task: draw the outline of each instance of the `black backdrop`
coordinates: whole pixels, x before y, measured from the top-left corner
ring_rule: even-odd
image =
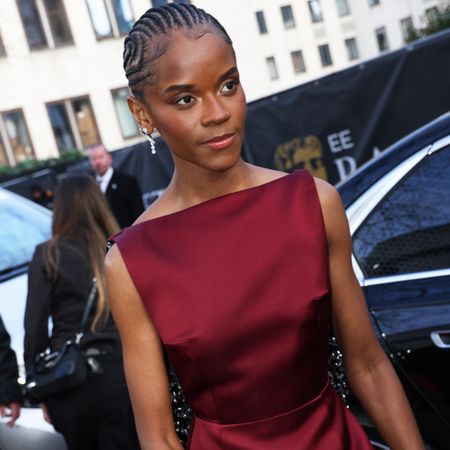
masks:
[[[334,183],[346,177],[351,171],[405,135],[440,115],[450,110],[450,30],[443,32],[388,54],[317,80],[249,104],[248,109],[246,149],[255,164],[290,171],[297,167],[305,167],[315,174]]]

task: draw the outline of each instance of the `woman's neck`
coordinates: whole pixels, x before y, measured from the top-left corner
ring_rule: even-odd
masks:
[[[196,167],[191,170],[179,170],[175,169],[171,182],[167,188],[166,193],[183,204],[183,207],[188,207],[228,193],[251,187],[253,179],[253,171],[252,166],[240,159],[238,163],[231,168],[224,171],[214,171]]]

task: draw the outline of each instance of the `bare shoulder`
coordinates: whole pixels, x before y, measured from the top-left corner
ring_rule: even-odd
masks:
[[[105,258],[105,263],[104,265],[107,278],[111,278],[111,276],[118,277],[126,278],[128,276],[128,272],[124,261],[119,248],[117,244],[114,244],[108,251]]]
[[[327,212],[327,210],[337,208],[342,208],[342,202],[339,194],[335,187],[326,181],[316,177],[314,177],[314,180],[316,188],[322,208],[323,212]]]
[[[339,194],[335,187],[323,180],[318,178],[314,178],[315,183],[322,211],[327,236],[329,243],[339,241],[348,240],[349,236],[349,230],[348,223],[343,204]]]

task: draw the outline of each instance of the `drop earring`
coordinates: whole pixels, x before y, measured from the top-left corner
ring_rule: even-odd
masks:
[[[146,137],[149,142],[152,154],[156,154],[156,143],[154,139],[152,138],[147,129],[143,127],[144,128],[139,128],[140,132]]]

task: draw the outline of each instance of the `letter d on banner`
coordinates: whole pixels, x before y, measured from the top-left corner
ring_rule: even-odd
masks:
[[[337,168],[339,177],[339,181],[341,181],[348,177],[350,175],[355,171],[357,167],[356,162],[354,158],[349,156],[343,156],[345,157],[338,158],[334,160],[334,162]]]

